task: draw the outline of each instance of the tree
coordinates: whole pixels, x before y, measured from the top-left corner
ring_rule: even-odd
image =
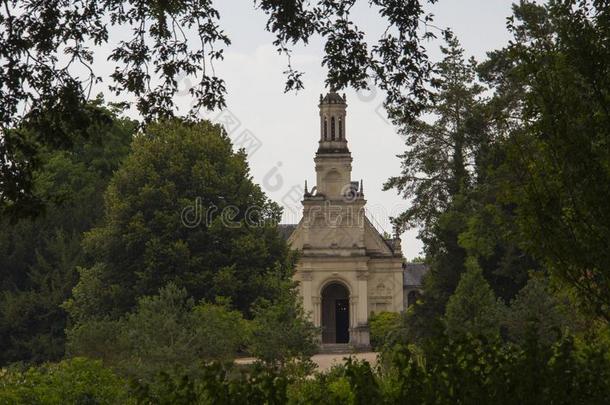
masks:
[[[69,353],[73,355],[102,359],[106,365],[112,366],[126,374],[140,378],[153,379],[159,372],[175,369],[193,375],[198,373],[203,362],[216,361],[230,361],[247,342],[246,325],[241,313],[230,309],[227,302],[221,302],[217,304],[202,302],[196,305],[193,299],[189,298],[185,289],[180,289],[174,284],[169,284],[156,295],[139,298],[136,309],[118,320],[94,320],[83,322],[69,330]]]
[[[483,69],[487,81],[495,87],[496,122],[495,129],[504,141],[506,157],[504,171],[511,174],[510,181],[504,181],[500,196],[507,203],[516,207],[516,216],[522,248],[540,260],[544,266],[577,289],[582,301],[593,313],[610,321],[610,297],[607,293],[610,287],[610,252],[607,247],[610,236],[610,210],[607,202],[610,195],[610,150],[608,146],[610,119],[608,108],[610,81],[610,52],[606,44],[610,29],[609,9],[604,2],[584,0],[560,0],[541,5],[524,0],[517,5],[507,27],[514,38],[506,48],[493,53]]]
[[[251,336],[249,346],[249,352],[256,357],[271,366],[284,368],[291,360],[307,361],[317,350],[316,338],[319,332],[317,328],[308,320],[304,311],[298,294],[293,285],[284,283],[280,287],[281,293],[277,299],[273,300],[260,299],[255,304],[253,311],[254,317],[250,324]]]
[[[434,89],[431,102],[427,105],[424,112],[433,117],[433,123],[420,119],[405,123],[399,130],[405,138],[407,151],[400,155],[402,171],[400,175],[389,179],[384,186],[385,189],[395,188],[405,198],[414,200],[410,208],[395,219],[396,224],[405,227],[422,226],[422,239],[433,232],[441,214],[449,209],[457,196],[464,193],[472,181],[471,176],[479,141],[485,129],[476,113],[480,113],[482,86],[476,83],[476,62],[472,58],[467,61],[457,38],[450,36],[445,46],[440,47],[444,59],[435,66]]]
[[[102,216],[102,195],[111,175],[128,151],[136,125],[134,121],[120,117],[121,110],[111,107],[105,107],[101,98],[87,105],[88,115],[99,117],[99,121],[84,130],[89,135],[75,134],[75,142],[71,150],[61,151],[48,150],[42,153],[42,165],[34,174],[33,178],[36,195],[47,203],[45,213],[35,218],[25,218],[12,222],[4,216],[0,221],[0,364],[17,361],[38,362],[57,360],[63,357],[67,314],[60,306],[69,296],[79,277],[75,267],[85,265],[85,258],[81,247],[82,233],[90,229]],[[31,132],[33,128],[23,128]]]
[[[101,224],[87,233],[84,242],[85,251],[90,255],[93,265],[80,269],[80,280],[66,306],[75,321],[80,322],[90,318],[118,318],[133,308],[139,297],[155,294],[161,287],[173,282],[197,301],[205,299],[211,302],[218,296],[228,297],[236,309],[248,315],[252,303],[258,298],[271,298],[275,296],[274,281],[291,277],[294,256],[278,232],[276,225],[280,217],[280,207],[266,198],[260,187],[252,182],[244,150],[234,152],[229,139],[220,126],[205,121],[189,122],[175,119],[151,125],[134,140],[131,153],[115,173],[105,194],[105,215]]]
[[[142,2],[80,0],[69,2],[40,2],[32,0],[5,1],[0,11],[0,42],[4,45],[0,50],[0,149],[1,209],[14,204],[30,208],[36,200],[29,187],[29,177],[36,164],[38,145],[60,149],[71,143],[70,130],[87,127],[83,106],[93,85],[102,80],[96,65],[96,55],[92,48],[109,44],[118,33],[131,32],[130,39],[120,40],[111,48],[109,59],[116,64],[110,89],[118,95],[130,93],[136,97],[138,109],[147,120],[174,115],[173,97],[177,92],[180,79],[185,76],[197,82],[190,92],[194,99],[193,114],[201,108],[213,109],[225,106],[225,81],[215,73],[214,62],[223,59],[225,47],[230,46],[230,39],[222,29],[220,15],[211,0],[186,0]],[[399,2],[391,0],[375,0],[368,3],[384,19],[388,29],[369,50],[370,41],[352,20],[350,11],[356,1],[289,2],[274,0],[257,0],[253,4],[268,17],[265,29],[275,35],[274,46],[287,57],[286,91],[302,89],[302,73],[294,68],[290,61],[291,47],[307,43],[318,34],[325,42],[322,64],[328,68],[327,84],[338,89],[350,85],[357,89],[366,88],[370,76],[380,88],[387,91],[387,106],[394,116],[414,117],[427,97],[425,84],[430,65],[420,40],[434,35],[428,31],[422,35],[418,28],[431,22],[431,15],[425,15],[421,1]],[[19,132],[7,131],[20,123],[23,118],[43,129],[34,140]]]
[[[466,228],[471,205],[474,171],[480,146],[485,136],[485,122],[482,116],[481,86],[476,83],[476,62],[472,59],[466,60],[463,50],[455,37],[449,36],[445,46],[440,47],[444,58],[435,67],[434,86],[430,101],[424,111],[430,118],[401,123],[400,130],[406,141],[406,152],[400,155],[402,171],[400,175],[390,178],[384,185],[385,189],[395,188],[405,199],[412,199],[411,207],[392,220],[400,229],[420,226],[419,238],[424,242],[426,258],[431,270],[424,281],[423,305],[416,307],[414,313],[409,316],[423,335],[433,334],[430,319],[442,315],[449,297],[456,288],[460,275],[464,270],[466,251],[459,243],[459,236]]]
[[[477,79],[478,64],[471,58],[467,61],[457,39],[450,38],[442,50],[444,57],[435,70],[433,100],[426,111],[430,116],[401,127],[406,139],[407,151],[399,156],[402,161],[402,174],[389,179],[384,188],[395,188],[406,198],[412,199],[411,207],[393,220],[400,227],[421,227],[420,233],[430,270],[424,281],[424,292],[421,305],[416,306],[404,318],[407,336],[417,339],[442,333],[439,323],[429,321],[445,313],[447,301],[455,289],[468,257],[477,262],[495,294],[508,302],[526,284],[528,272],[541,270],[541,263],[523,249],[515,223],[516,207],[502,198],[504,182],[511,181],[511,173],[503,169],[506,153],[501,137],[495,129],[496,99],[489,100],[483,96],[484,88]]]
[[[492,339],[499,337],[501,319],[503,308],[496,298],[491,288],[483,276],[480,268],[474,260],[470,259],[468,265],[468,270],[462,275],[454,294],[449,298],[444,319],[449,336],[457,338],[470,334],[474,336]]]
[[[569,331],[576,332],[575,313],[570,318],[567,303],[558,298],[551,290],[546,279],[533,275],[525,286],[517,295],[506,312],[506,316],[504,322],[509,336],[512,340],[522,343],[533,333],[537,335],[537,339],[541,344],[550,345],[559,341],[561,337]]]
[[[544,272],[543,265],[520,246],[522,242],[515,236],[519,234],[515,221],[515,207],[503,201],[499,198],[500,189],[495,180],[489,180],[489,173],[493,174],[501,163],[495,161],[490,163],[483,169],[486,173],[486,179],[477,183],[474,193],[475,198],[471,201],[471,211],[467,218],[465,230],[459,236],[459,243],[466,251],[469,257],[476,257],[485,277],[498,297],[507,302],[513,299],[526,283],[530,272]],[[490,146],[493,155],[503,148],[495,144]]]

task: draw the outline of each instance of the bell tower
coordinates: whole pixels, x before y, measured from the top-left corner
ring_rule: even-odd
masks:
[[[319,106],[320,112],[320,137],[318,154],[324,151],[328,153],[343,151],[347,151],[347,141],[345,135],[346,100],[345,93],[342,97],[332,89],[324,98],[321,93]]]
[[[359,186],[351,184],[351,168],[352,158],[348,146],[346,134],[346,109],[347,105],[345,95],[341,96],[336,91],[332,90],[324,96],[320,95],[319,109],[320,113],[320,132],[319,147],[314,160],[316,165],[317,189],[319,195],[323,195],[329,200],[336,200],[344,198],[351,193],[357,192]]]
[[[339,249],[346,255],[364,255],[364,226],[365,222],[364,207],[366,203],[363,192],[362,183],[351,179],[352,159],[346,135],[346,98],[332,90],[324,96],[320,95],[319,109],[320,113],[320,129],[319,146],[314,158],[316,174],[316,185],[309,192],[306,182],[303,203],[303,217],[302,242],[307,248],[307,254],[317,254],[331,251],[335,254],[339,254]]]
[[[303,200],[303,217],[288,239],[291,248],[300,252],[294,279],[298,281],[304,309],[311,317],[312,322],[321,330],[320,339],[322,344],[341,345],[358,348],[370,348],[368,321],[370,312],[392,311],[397,312],[403,311],[403,274],[399,240],[385,238],[365,216],[365,201],[362,181],[351,181],[352,157],[348,145],[346,122],[346,97],[332,90],[325,95],[320,95],[319,105],[320,127],[319,145],[314,158],[316,174],[316,184],[310,191],[305,180]]]

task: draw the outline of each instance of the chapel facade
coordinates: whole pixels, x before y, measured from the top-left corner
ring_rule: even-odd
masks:
[[[358,349],[370,347],[368,319],[372,313],[384,311],[400,312],[404,309],[403,259],[399,235],[385,239],[371,223],[365,214],[366,201],[362,180],[354,182],[351,176],[352,158],[349,150],[346,126],[346,98],[331,90],[326,96],[319,95],[320,129],[319,146],[315,157],[316,185],[309,190],[306,181],[303,199],[303,216],[296,228],[290,230],[288,241],[292,248],[301,252],[294,277],[298,282],[304,308],[315,325],[321,328],[321,345],[345,344]]]

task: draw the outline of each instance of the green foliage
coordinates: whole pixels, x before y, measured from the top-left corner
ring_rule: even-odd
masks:
[[[457,285],[461,274],[465,271],[465,263],[468,252],[460,242],[460,235],[468,229],[468,224],[476,198],[475,188],[478,181],[477,164],[484,161],[487,142],[487,125],[482,94],[484,88],[475,80],[477,64],[473,59],[467,59],[456,37],[449,37],[445,45],[441,47],[443,58],[436,66],[434,81],[433,98],[425,110],[431,118],[401,123],[401,133],[405,136],[406,152],[398,156],[402,161],[400,175],[391,178],[384,184],[385,189],[394,188],[404,197],[413,200],[409,208],[393,220],[400,227],[420,227],[419,238],[423,240],[426,260],[431,269],[424,281],[424,293],[421,305],[415,307],[410,317],[412,326],[409,333],[414,340],[436,337],[441,329],[431,319],[438,318],[444,313],[447,302]]]
[[[502,202],[513,207],[517,229],[515,236],[522,248],[539,259],[549,271],[577,289],[581,300],[592,314],[610,319],[610,251],[607,246],[610,235],[610,146],[610,115],[608,109],[610,81],[610,52],[606,44],[610,29],[610,10],[604,2],[589,0],[559,0],[541,4],[524,0],[514,7],[514,14],[508,21],[508,29],[514,38],[507,47],[492,53],[482,68],[483,78],[494,87],[495,94],[490,103],[495,133],[503,151],[503,160],[493,177],[493,182],[500,186],[497,195]]]
[[[319,331],[306,317],[297,290],[292,286],[281,287],[282,292],[276,300],[272,301],[264,299],[258,300],[255,304],[253,310],[254,317],[250,325],[251,336],[249,345],[249,352],[256,357],[269,365],[283,368],[293,359],[298,359],[302,362],[307,362],[317,349],[316,341]]]
[[[87,117],[83,107],[93,86],[103,78],[96,47],[108,47],[108,59],[115,64],[109,88],[118,96],[130,94],[136,98],[135,106],[147,122],[176,115],[174,100],[184,84],[193,81],[193,87],[188,89],[193,99],[192,117],[203,108],[212,110],[225,106],[226,87],[224,80],[215,73],[214,62],[224,59],[224,49],[232,43],[223,28],[218,10],[212,1],[180,0],[146,2],[77,0],[69,2],[40,2],[32,0],[9,1],[0,10],[0,59],[6,61],[0,68],[0,125],[4,131],[26,121],[40,130],[34,138],[19,131],[9,131],[0,141],[0,210],[10,207],[38,212],[29,203],[33,198],[29,178],[36,165],[37,152],[41,146],[60,149],[72,142],[71,131],[87,128]],[[357,89],[368,88],[367,80],[370,76],[387,93],[386,103],[392,116],[413,118],[421,109],[428,96],[425,84],[431,67],[421,40],[435,36],[430,32],[421,33],[420,27],[430,22],[433,16],[426,13],[422,1],[400,2],[393,0],[357,1],[369,6],[395,35],[370,38],[356,26],[347,4],[343,1],[286,2],[271,0],[256,0],[253,5],[268,18],[264,28],[275,36],[273,44],[279,53],[290,57],[293,45],[308,44],[313,37],[321,36],[325,43],[322,64],[328,68],[327,85],[339,89],[350,85]],[[303,89],[302,72],[295,70],[289,61],[286,72],[286,91]],[[132,33],[129,37],[120,37],[125,32]],[[372,40],[376,45],[369,49]]]
[[[289,278],[292,271],[293,256],[275,227],[281,215],[278,205],[268,200],[258,185],[252,183],[245,152],[233,152],[230,140],[220,126],[204,121],[192,123],[174,120],[149,125],[144,133],[135,139],[131,153],[115,173],[105,195],[106,212],[102,224],[87,233],[84,243],[85,250],[96,263],[81,271],[81,279],[66,307],[76,322],[109,316],[115,319],[133,308],[139,297],[155,294],[160,288],[171,282],[186,290],[196,301],[203,299],[212,301],[218,296],[228,297],[234,307],[247,314],[253,302],[259,297],[271,299],[275,296],[273,280]]]
[[[63,355],[67,314],[60,306],[69,296],[78,278],[76,267],[84,265],[87,261],[81,247],[82,233],[92,227],[102,216],[102,195],[112,173],[129,150],[136,122],[119,117],[120,110],[103,107],[103,100],[99,99],[87,106],[87,113],[91,118],[90,126],[76,134],[71,149],[63,151],[41,151],[41,167],[34,174],[34,185],[37,196],[47,204],[45,214],[34,219],[24,218],[12,222],[5,215],[0,220],[0,364],[16,361],[39,362],[61,359]]]
[[[421,237],[430,237],[439,221],[439,216],[450,208],[456,196],[465,192],[472,180],[468,168],[468,161],[477,151],[484,125],[478,116],[480,108],[482,87],[475,82],[476,63],[473,59],[465,60],[464,51],[455,37],[451,36],[441,48],[443,60],[436,65],[433,99],[426,107],[426,112],[434,117],[434,121],[430,123],[422,119],[406,123],[401,129],[401,134],[405,136],[407,151],[399,156],[402,162],[400,176],[390,178],[383,187],[387,189],[394,188],[406,198],[413,198],[413,204],[394,221],[399,225],[408,227],[421,226]]]
[[[51,405],[74,404],[105,404],[109,405],[135,403],[128,398],[128,388],[126,382],[114,374],[110,369],[102,367],[102,362],[79,358],[75,358],[55,364],[49,364],[23,371],[0,369],[0,404],[32,404]]]
[[[539,342],[549,345],[560,340],[561,336],[569,329],[576,330],[575,314],[569,314],[570,309],[565,301],[560,300],[550,289],[547,279],[533,275],[528,282],[511,303],[504,321],[509,337],[516,342],[524,343],[531,333],[535,333]]]
[[[395,346],[391,353],[389,366],[375,374],[367,363],[347,361],[345,365],[336,367],[326,373],[318,374],[313,378],[293,383],[289,388],[290,403],[301,404],[317,403],[322,404],[366,403],[409,404],[466,404],[479,403],[512,404],[570,403],[604,404],[610,391],[610,384],[607,378],[610,372],[610,361],[607,350],[599,346],[588,346],[578,349],[570,336],[556,343],[550,349],[531,339],[526,346],[504,345],[498,341],[492,343],[465,336],[456,340],[440,339],[422,348],[411,346]]]
[[[403,403],[408,404],[435,403],[444,404],[463,403],[526,404],[557,403],[566,404],[577,403],[604,404],[610,388],[609,380],[599,379],[591,373],[599,373],[600,378],[606,378],[610,370],[610,364],[605,349],[589,347],[585,350],[577,350],[570,337],[555,344],[551,350],[546,350],[534,341],[524,348],[496,343],[488,343],[469,337],[453,341],[438,341],[424,350],[424,356],[405,347],[397,348],[394,353],[392,367],[385,373],[384,394],[387,403]]]
[[[378,379],[368,362],[355,360],[348,356],[344,365],[335,365],[329,372],[316,374],[314,379],[309,379],[298,381],[290,387],[288,395],[290,404],[318,404],[325,405],[346,404],[361,405],[382,402],[383,398],[378,383]]]
[[[469,259],[468,269],[462,276],[454,294],[449,298],[444,319],[446,323],[447,333],[452,337],[458,337],[470,334],[491,339],[499,337],[503,308],[502,304],[497,300],[492,290],[482,274],[480,267],[473,259]]]
[[[126,374],[150,380],[160,372],[177,368],[190,375],[197,372],[202,362],[214,360],[227,361],[232,360],[247,340],[247,328],[240,312],[229,309],[227,301],[216,304],[203,302],[197,305],[187,295],[186,290],[177,288],[173,283],[159,290],[159,295],[140,298],[135,311],[118,320],[91,320],[77,325],[68,331],[69,343],[68,347],[70,354],[102,359],[104,363],[112,366]]]
[[[238,370],[216,363],[201,365],[198,373],[194,375],[178,371],[159,373],[149,380],[133,379],[128,391],[124,382],[99,362],[78,358],[21,372],[3,369],[0,373],[0,402],[22,404],[31,403],[53,404],[66,403],[213,404],[318,404],[322,405],[355,404],[465,404],[478,403],[511,404],[605,404],[610,393],[610,358],[607,347],[594,344],[575,344],[573,337],[567,336],[550,346],[537,342],[535,333],[521,346],[486,341],[467,336],[456,339],[439,339],[423,347],[395,345],[389,355],[389,366],[374,371],[367,362],[349,359],[327,371],[304,378],[258,363],[249,368]]]
[[[248,326],[241,313],[230,309],[230,302],[219,300],[215,304],[203,302],[194,307],[194,313],[196,328],[196,335],[200,337],[196,344],[201,348],[201,352],[200,356],[206,361],[216,360],[217,361],[231,361],[247,342],[249,336]]]
[[[173,376],[167,373],[162,373],[151,383],[144,383],[140,381],[134,381],[134,397],[138,404],[148,404],[152,403],[172,405],[209,404],[234,405],[243,404],[258,404],[281,405],[287,403],[287,389],[289,378],[276,370],[264,367],[257,363],[248,373],[244,372],[236,376],[230,376],[227,369],[217,363],[202,366],[200,378],[193,379],[188,376]]]
[[[400,324],[400,314],[393,312],[381,312],[372,315],[369,318],[370,342],[373,350],[378,350],[382,348],[392,341],[392,335],[396,333],[396,331]]]
[[[509,205],[498,202],[497,197],[498,190],[495,184],[485,181],[478,185],[475,194],[476,198],[471,201],[473,209],[466,221],[466,229],[458,235],[459,244],[467,251],[469,256],[476,257],[485,277],[498,297],[507,302],[513,299],[519,290],[523,288],[530,272],[542,271],[542,265],[520,247],[521,241],[514,237],[517,233],[514,215],[514,208]],[[497,164],[496,148],[491,148],[486,160],[491,160],[482,169],[487,177],[494,172],[493,165]]]
[[[528,272],[540,269],[541,265],[530,255],[524,252],[517,234],[514,207],[499,198],[500,185],[495,176],[506,155],[496,138],[491,119],[493,108],[483,96],[485,87],[477,81],[478,65],[472,58],[468,60],[457,39],[451,37],[441,49],[443,58],[436,67],[434,102],[428,106],[429,119],[403,124],[401,130],[406,138],[407,151],[400,155],[402,162],[402,174],[388,179],[385,188],[396,188],[404,197],[413,199],[409,209],[393,220],[398,224],[407,227],[419,226],[429,271],[425,278],[421,305],[415,306],[405,318],[401,334],[411,342],[438,338],[444,329],[438,320],[446,311],[447,302],[454,292],[469,260],[476,260],[484,278],[497,296],[506,301],[510,301],[526,282]]]

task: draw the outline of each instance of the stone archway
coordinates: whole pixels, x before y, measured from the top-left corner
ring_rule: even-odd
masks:
[[[321,318],[322,322],[322,343],[349,343],[350,339],[349,332],[350,325],[349,300],[349,290],[342,284],[338,282],[333,282],[325,286],[322,292]]]

